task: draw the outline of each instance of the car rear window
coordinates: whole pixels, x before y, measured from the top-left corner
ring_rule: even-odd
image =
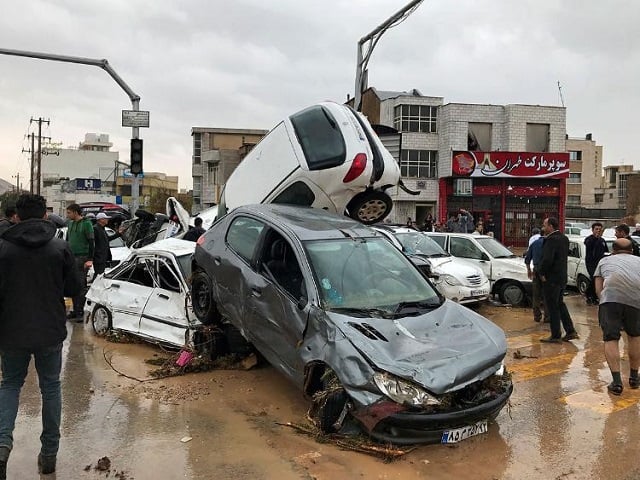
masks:
[[[290,117],[297,137],[300,143],[310,170],[320,170],[340,166],[345,162],[346,154],[345,143],[337,121],[333,117],[329,111],[320,106],[312,106]]]
[[[305,206],[312,206],[315,199],[315,196],[313,192],[304,182],[299,181],[293,183],[278,195],[272,202],[275,204],[287,204]]]

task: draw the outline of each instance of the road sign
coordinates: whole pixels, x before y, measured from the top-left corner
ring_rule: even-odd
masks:
[[[127,178],[131,178],[134,177],[134,176],[129,168],[123,170],[123,177]],[[140,173],[139,175],[138,173],[138,178],[144,178],[144,173]]]
[[[149,127],[149,117],[150,119],[149,111],[122,110],[122,127]]]
[[[76,178],[76,190],[101,190],[101,179],[94,179]]]

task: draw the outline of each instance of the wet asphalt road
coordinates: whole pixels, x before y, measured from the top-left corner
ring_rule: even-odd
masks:
[[[135,344],[110,344],[92,336],[89,326],[69,324],[70,334],[64,348],[62,441],[57,474],[40,478],[77,479],[111,478],[132,479],[320,479],[363,478],[386,479],[420,478],[439,479],[640,479],[640,390],[626,389],[621,397],[614,397],[605,392],[610,376],[604,358],[596,307],[587,307],[578,296],[565,297],[581,339],[560,345],[540,344],[539,339],[548,335],[547,326],[533,323],[530,309],[483,307],[480,311],[507,331],[509,349],[505,362],[514,375],[515,388],[510,407],[501,413],[486,435],[475,437],[454,446],[422,445],[391,465],[373,457],[349,451],[299,435],[276,422],[303,422],[307,404],[298,392],[269,366],[246,371],[217,371],[142,383],[119,376],[105,363],[104,352],[118,370],[138,379],[149,378],[144,360],[163,352],[152,346]],[[40,402],[35,376],[31,372],[23,391],[13,450],[9,463],[8,479],[39,479],[36,467],[40,428]],[[99,458],[106,456],[112,461],[110,474],[94,470]],[[629,369],[625,352],[622,363],[625,383]]]

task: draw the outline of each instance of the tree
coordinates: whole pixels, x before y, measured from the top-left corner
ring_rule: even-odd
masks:
[[[2,210],[2,216],[4,216],[4,209],[8,206],[15,205],[21,193],[14,191],[8,191],[1,195],[0,196],[0,207]]]
[[[166,200],[171,196],[173,196],[180,202],[187,212],[190,212],[192,207],[192,197],[188,194],[180,193],[176,194],[167,189],[155,189],[150,197],[148,206],[145,209],[152,213],[158,213],[156,212],[164,213],[166,209]]]

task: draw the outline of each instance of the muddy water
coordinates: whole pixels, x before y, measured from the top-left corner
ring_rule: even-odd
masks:
[[[88,328],[74,324],[65,348],[63,433],[57,479],[105,478],[105,473],[94,471],[98,458],[109,456],[113,468],[109,478],[124,470],[125,478],[146,479],[411,479],[463,479],[579,479],[640,478],[636,465],[640,435],[639,407],[640,392],[626,389],[622,397],[611,397],[605,392],[610,375],[605,365],[596,308],[584,306],[577,297],[566,299],[582,339],[561,345],[541,345],[538,340],[547,334],[546,326],[533,323],[530,309],[487,307],[480,311],[506,330],[510,347],[506,361],[514,376],[515,388],[510,408],[503,410],[487,434],[450,446],[419,446],[403,458],[390,464],[363,454],[339,449],[336,445],[319,443],[278,423],[304,422],[307,404],[298,391],[271,367],[264,366],[248,371],[217,371],[143,382],[119,376],[105,361],[105,356],[119,372],[143,381],[149,377],[145,360],[163,353],[157,348],[142,344],[110,344],[94,337]],[[39,445],[39,394],[32,373],[25,387],[9,470],[9,479],[37,479],[35,461]],[[622,359],[624,376],[628,368],[626,357]]]

